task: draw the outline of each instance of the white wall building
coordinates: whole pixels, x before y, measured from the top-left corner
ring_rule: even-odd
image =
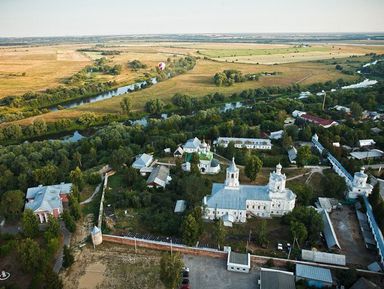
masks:
[[[364,195],[369,196],[373,190],[373,186],[372,185],[367,183],[368,177],[368,175],[364,173],[365,169],[363,166],[360,171],[355,173],[354,176],[353,180],[352,185],[348,193],[348,198],[352,198],[354,199],[361,195]]]
[[[248,252],[247,254],[232,252],[230,248],[228,251],[227,262],[227,270],[230,271],[246,273],[249,273],[251,265],[250,259],[250,255]]]
[[[204,218],[212,220],[216,218],[224,218],[228,219],[229,215],[236,222],[246,222],[246,219],[252,216],[266,217],[277,216],[281,216],[293,210],[295,205],[296,195],[290,190],[285,187],[286,179],[286,175],[281,173],[282,166],[278,164],[275,171],[270,174],[269,183],[263,186],[249,185],[240,185],[239,180],[239,171],[233,159],[231,164],[227,169],[225,183],[214,183],[212,187],[212,192],[210,196],[205,196],[203,200],[204,212]]]
[[[216,144],[223,147],[227,147],[230,142],[233,142],[236,149],[237,148],[257,149],[262,150],[270,150],[272,149],[272,145],[270,140],[269,139],[247,138],[225,137],[220,137],[215,141],[215,145]]]

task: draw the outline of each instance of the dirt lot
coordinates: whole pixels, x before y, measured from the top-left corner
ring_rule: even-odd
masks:
[[[218,259],[200,256],[184,256],[184,262],[186,266],[190,268],[190,280],[191,288],[206,289],[218,288],[223,289],[257,289],[257,281],[259,277],[259,272],[253,269],[249,273],[231,272],[226,270],[226,260],[222,259]]]
[[[120,245],[104,243],[94,250],[89,244],[76,253],[75,262],[70,269],[61,273],[65,289],[92,289],[96,288],[137,289],[155,288],[164,289],[164,287],[159,279],[159,272],[160,252],[144,250],[139,250],[135,255],[134,248]]]
[[[359,266],[364,268],[371,263],[376,260],[376,256],[373,252],[366,249],[355,212],[352,208],[347,206],[343,206],[343,210],[336,210],[331,213],[330,216],[332,222],[341,247],[341,254],[345,254],[347,259],[347,263],[359,265]]]

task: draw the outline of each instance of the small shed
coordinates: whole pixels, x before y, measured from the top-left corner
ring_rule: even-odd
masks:
[[[227,270],[230,271],[246,273],[249,273],[251,265],[250,258],[250,254],[248,253],[246,254],[233,252],[229,249],[227,260]]]
[[[170,177],[170,173],[169,168],[161,165],[153,169],[150,175],[147,180],[147,186],[151,188],[152,187],[160,187],[165,188],[165,186],[173,179]]]
[[[185,211],[186,207],[186,201],[184,200],[177,200],[174,211],[176,213],[181,213]]]
[[[173,156],[174,154],[174,158],[175,157],[181,158],[183,156],[184,152],[183,148],[180,146],[174,151]]]
[[[344,266],[346,265],[346,256],[344,255],[339,254],[335,254],[324,252],[315,251],[311,250],[307,250],[303,249],[302,252],[302,260],[316,262],[330,264]]]
[[[296,280],[305,280],[308,286],[313,286],[318,288],[331,287],[333,283],[332,275],[330,270],[325,268],[318,267],[300,264],[296,264]]]

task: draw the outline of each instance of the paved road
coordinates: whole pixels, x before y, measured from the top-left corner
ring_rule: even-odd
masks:
[[[63,260],[63,246],[65,245],[69,246],[70,244],[71,237],[71,233],[67,230],[63,222],[61,222],[61,228],[63,236],[63,243],[61,248],[57,255],[53,269],[54,272],[58,273],[60,270],[62,266]]]

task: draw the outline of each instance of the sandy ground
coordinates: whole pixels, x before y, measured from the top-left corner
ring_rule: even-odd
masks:
[[[366,249],[360,230],[357,218],[354,210],[347,206],[343,206],[343,210],[334,210],[330,215],[330,217],[337,235],[341,248],[341,254],[346,254],[347,263],[351,264],[355,264],[366,269],[366,266],[376,260],[376,256],[373,252]]]
[[[139,248],[136,255],[134,248],[112,244],[105,243],[94,249],[90,244],[75,252],[75,263],[68,270],[60,272],[62,277],[65,289],[77,289],[110,288],[123,289],[127,288],[132,289],[154,289],[152,288],[165,289],[159,279],[159,271],[160,253],[156,251],[140,250]]]

